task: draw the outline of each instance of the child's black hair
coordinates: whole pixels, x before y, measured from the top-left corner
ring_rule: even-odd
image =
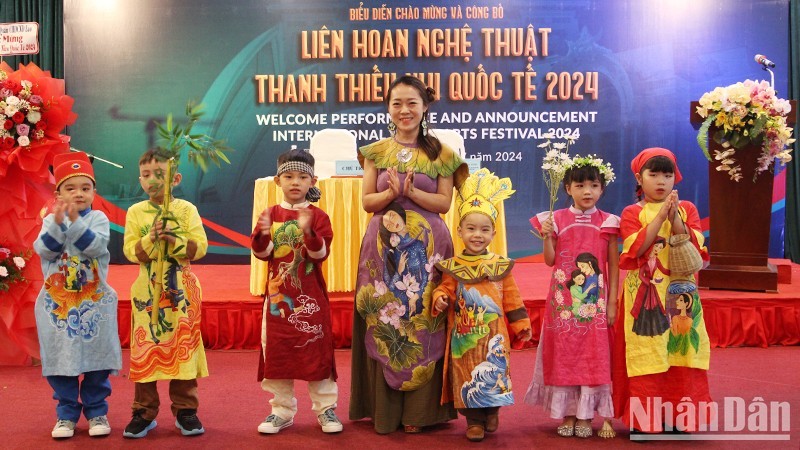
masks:
[[[314,157],[307,151],[299,149],[292,149],[283,153],[278,156],[277,165],[279,167],[283,164],[287,162],[293,161],[307,163],[313,168],[315,163]]]
[[[639,175],[643,174],[645,170],[650,170],[651,172],[662,173],[666,173],[675,174],[675,164],[667,156],[654,156],[646,161],[640,170]],[[643,193],[641,185],[637,183],[635,192],[638,200],[643,199]]]
[[[572,271],[570,275],[570,279],[567,281],[566,286],[568,289],[577,284],[574,280],[576,276],[580,276],[579,275],[584,277],[584,281],[586,279],[586,275],[579,269],[576,269]]]
[[[654,156],[646,161],[646,162],[642,167],[640,174],[641,174],[646,170],[650,170],[651,172],[670,173],[675,173],[675,164],[668,157],[664,156]]]
[[[159,163],[165,162],[169,159],[167,155],[164,150],[158,147],[154,147],[147,150],[140,156],[139,163],[138,161],[139,166],[155,161]]]
[[[565,192],[568,186],[573,182],[580,183],[588,181],[599,181],[601,184],[601,188],[604,190],[606,186],[606,181],[604,176],[597,167],[588,165],[573,167],[567,170],[562,181]]]

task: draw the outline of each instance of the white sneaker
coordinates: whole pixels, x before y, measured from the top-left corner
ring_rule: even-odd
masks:
[[[336,415],[333,408],[329,408],[321,414],[317,416],[317,420],[321,427],[323,432],[328,433],[335,433],[343,431],[343,426],[341,422]]]
[[[107,419],[107,415],[103,415],[89,419],[89,436],[103,436],[111,434],[111,428]]]
[[[266,434],[276,434],[281,430],[290,426],[293,424],[293,419],[284,419],[274,414],[270,414],[258,427],[258,432]]]
[[[73,436],[76,423],[69,420],[61,420],[60,418],[57,422],[50,435],[54,438],[68,438]]]

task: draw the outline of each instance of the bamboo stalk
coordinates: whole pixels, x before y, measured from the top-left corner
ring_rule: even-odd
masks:
[[[151,324],[155,326],[158,322],[158,316],[161,297],[164,291],[164,277],[165,259],[168,252],[169,242],[158,234],[156,243],[158,250],[156,265],[156,280],[153,295],[151,313]],[[172,163],[175,158],[171,158],[167,161],[164,179],[164,196],[162,204],[161,218],[162,222],[162,231],[167,228],[167,218],[171,199],[172,177]]]

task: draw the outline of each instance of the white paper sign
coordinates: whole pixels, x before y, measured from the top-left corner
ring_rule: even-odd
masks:
[[[468,158],[464,161],[467,163],[469,173],[473,173],[481,169],[481,159],[477,158]]]
[[[39,43],[38,36],[39,24],[35,22],[19,22],[17,23],[6,23],[0,24],[0,56],[22,55],[39,54]]]
[[[363,169],[359,164],[358,160],[335,160],[335,174],[338,176],[363,176]]]

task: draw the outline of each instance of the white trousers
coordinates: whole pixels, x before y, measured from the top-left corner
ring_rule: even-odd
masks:
[[[294,394],[294,379],[263,379],[261,383],[263,389],[273,394],[273,398],[270,402],[272,409],[271,413],[276,415],[283,419],[292,419],[297,412],[297,400]],[[330,378],[325,380],[308,382],[308,391],[312,402],[311,409],[317,415],[321,414],[331,408],[335,408],[338,396],[338,387],[336,382]]]

